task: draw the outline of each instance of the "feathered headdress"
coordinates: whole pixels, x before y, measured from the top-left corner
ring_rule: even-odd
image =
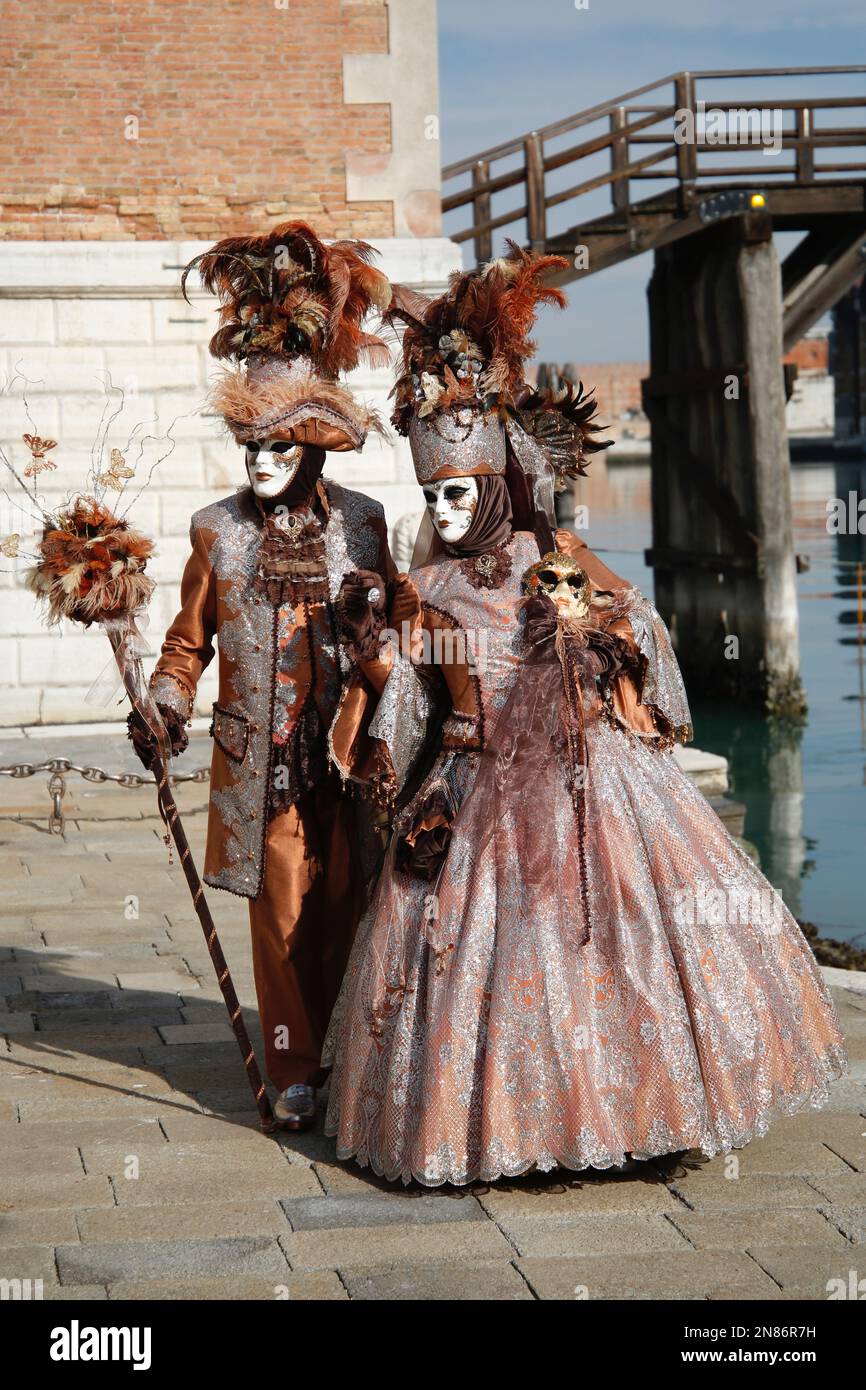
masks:
[[[369,263],[374,250],[362,241],[339,241],[326,246],[306,223],[285,222],[263,236],[225,239],[192,260],[183,272],[181,287],[185,296],[187,276],[196,269],[205,288],[221,300],[220,326],[209,343],[212,356],[244,365],[227,372],[211,393],[211,403],[237,438],[280,432],[294,438],[303,423],[320,420],[345,437],[345,443],[325,447],[358,447],[375,418],[356,403],[347,389],[336,384],[337,375],[354,369],[362,360],[375,367],[391,360],[385,341],[361,327],[370,310],[386,310],[392,294],[389,279]]]
[[[508,240],[508,254],[470,272],[452,275],[447,293],[432,301],[396,285],[387,321],[405,323],[400,370],[394,390],[395,405],[392,420],[398,432],[410,437],[419,482],[449,475],[506,472],[506,432],[526,471],[554,470],[558,484],[585,471],[586,457],[609,443],[597,440],[596,401],[568,381],[559,391],[534,391],[525,383],[525,365],[536,349],[530,336],[540,305],[566,306],[563,291],[544,284],[545,275],[568,265],[561,256],[534,255]]]
[[[220,327],[211,340],[210,351],[216,358],[241,360],[255,352],[290,357],[307,355],[322,375],[330,378],[353,369],[363,357],[372,365],[386,365],[391,357],[383,340],[362,330],[363,320],[371,309],[387,310],[391,296],[389,279],[370,264],[374,249],[362,241],[339,241],[326,246],[306,223],[294,221],[283,223],[264,236],[227,238],[192,260],[183,271],[181,286],[184,296],[187,277],[196,268],[205,288],[221,299]]]
[[[509,241],[509,256],[490,261],[479,270],[452,274],[447,293],[431,301],[396,286],[388,318],[405,322],[400,372],[396,383],[393,423],[400,433],[407,434],[412,418],[464,407],[483,409],[513,406],[524,385],[524,367],[536,348],[529,336],[541,304],[566,305],[563,292],[542,283],[547,272],[566,266],[564,258],[551,255],[535,256]]]

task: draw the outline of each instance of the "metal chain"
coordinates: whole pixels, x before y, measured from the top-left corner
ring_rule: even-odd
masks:
[[[62,833],[65,826],[62,803],[66,790],[65,774],[77,773],[91,783],[113,782],[126,788],[137,789],[147,785],[156,785],[153,774],[124,773],[113,774],[94,766],[80,766],[65,758],[57,758],[37,764],[23,762],[0,767],[0,774],[17,779],[25,778],[44,772],[49,774],[48,793],[52,799],[52,809],[48,819],[48,825],[50,833]],[[193,772],[173,772],[168,779],[171,784],[186,782],[203,783],[209,781],[210,771],[208,767],[198,767]]]
[[[125,773],[112,774],[94,766],[79,766],[64,758],[58,758],[37,764],[21,763],[0,767],[0,775],[7,775],[16,778],[28,777],[41,772],[65,774],[71,772],[79,773],[88,781],[99,783],[110,781],[129,788],[139,788],[144,785],[153,784],[155,780],[152,774]],[[190,781],[200,783],[209,780],[209,767],[200,767],[191,772],[175,772],[170,775],[169,782],[176,783]]]

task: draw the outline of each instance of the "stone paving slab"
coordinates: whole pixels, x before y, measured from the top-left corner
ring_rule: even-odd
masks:
[[[59,1014],[55,1020],[49,1020],[40,1027],[44,1047],[55,1051],[64,1050],[71,1046],[84,1048],[96,1055],[109,1055],[119,1049],[150,1044],[159,1040],[156,1025],[117,1015],[113,1020],[103,1014],[98,1022],[75,1020],[69,1015]],[[29,1034],[24,1042],[33,1044],[33,1036]]]
[[[774,1246],[782,1242],[792,1246],[815,1245],[836,1248],[845,1247],[847,1241],[830,1219],[817,1210],[779,1210],[768,1212],[753,1212],[743,1216],[727,1210],[724,1214],[707,1216],[682,1210],[668,1218],[696,1250],[743,1250],[750,1252],[762,1246]]]
[[[70,1209],[39,1211],[27,1210],[7,1211],[0,1208],[0,1251],[35,1243],[49,1245],[60,1243],[73,1243],[80,1238],[74,1211]],[[0,1256],[0,1262],[5,1262],[5,1256]]]
[[[866,1172],[866,1139],[861,1134],[853,1133],[849,1139],[834,1139],[828,1142],[828,1146],[846,1165],[858,1172]]]
[[[827,1220],[838,1228],[839,1232],[850,1242],[859,1245],[866,1243],[866,1204],[848,1207],[831,1205],[822,1209]]]
[[[468,1221],[485,1221],[485,1212],[473,1198],[454,1199],[444,1195],[399,1195],[391,1192],[362,1197],[282,1199],[281,1207],[293,1231],[306,1231],[378,1227],[390,1225],[424,1225]]]
[[[146,1281],[151,1279],[220,1276],[229,1268],[241,1276],[251,1274],[278,1280],[290,1273],[277,1239],[265,1236],[239,1236],[210,1240],[132,1240],[113,1243],[101,1242],[56,1247],[57,1270],[61,1284],[109,1284],[116,1281]]]
[[[515,1264],[500,1262],[462,1263],[457,1267],[446,1264],[419,1270],[417,1266],[382,1270],[374,1268],[346,1270],[342,1275],[349,1298],[372,1301],[418,1300],[443,1301],[532,1301],[533,1294]]]
[[[147,1090],[149,1082],[162,1083],[166,1081],[158,1069],[141,1066],[139,1059],[127,1049],[112,1050],[102,1055],[74,1054],[48,1046],[40,1033],[39,1052],[25,1051],[4,1056],[0,1053],[0,1076],[9,1090],[13,1089],[12,1082],[15,1077],[21,1090],[34,1089],[36,1094],[49,1094],[44,1090],[38,1090],[38,1083],[64,1080],[95,1088],[121,1088],[129,1093]],[[168,1095],[172,1090],[171,1086],[162,1085],[161,1094]],[[53,1111],[46,1107],[45,1120],[49,1123]]]
[[[144,1099],[148,1097],[170,1097],[179,1095],[162,1076],[139,1069],[122,1068],[112,1072],[103,1071],[93,1076],[66,1076],[61,1073],[50,1074],[45,1071],[29,1071],[9,1074],[0,1071],[0,1089],[7,1095],[26,1086],[28,1104],[42,1106],[44,1117],[55,1116],[60,1103],[72,1102],[77,1113],[83,1113],[91,1101],[99,1102],[112,1094],[121,1094],[124,1100]]]
[[[174,1172],[154,1177],[145,1176],[137,1180],[120,1180],[114,1185],[115,1203],[120,1206],[155,1206],[171,1202],[182,1203],[200,1201],[203,1189],[203,1176],[190,1174],[179,1176]],[[288,1196],[320,1196],[321,1189],[313,1173],[306,1166],[286,1164],[284,1172],[255,1177],[255,1191],[257,1196],[278,1198]],[[228,1158],[216,1175],[206,1175],[206,1190],[209,1201],[226,1203],[237,1199],[239,1193],[246,1191],[248,1186],[242,1163],[229,1163]],[[107,1182],[106,1177],[93,1180]]]
[[[826,1110],[816,1111],[811,1110],[794,1116],[786,1117],[779,1132],[786,1142],[795,1141],[815,1141],[825,1144],[833,1150],[837,1150],[837,1142],[848,1142],[853,1138],[861,1137],[866,1129],[866,1119],[858,1113],[833,1113]],[[774,1137],[772,1131],[768,1138]]]
[[[14,1013],[0,1010],[0,1036],[25,1036],[35,1032],[35,1022],[31,1016],[21,1013]]]
[[[53,1284],[59,1281],[55,1264],[55,1250],[51,1245],[29,1243],[6,1248],[0,1250],[0,1276],[9,1279],[41,1279],[46,1284]]]
[[[181,1092],[157,1093],[149,1096],[146,1092],[126,1094],[108,1091],[86,1095],[82,1092],[73,1097],[68,1096],[47,1100],[30,1099],[19,1101],[19,1112],[22,1123],[43,1119],[48,1108],[54,1120],[74,1120],[82,1114],[95,1115],[134,1115],[140,1113],[144,1107],[153,1107],[174,1099],[179,1106],[185,1107],[189,1105],[189,1099]]]
[[[659,1176],[644,1180],[617,1178],[560,1184],[546,1176],[544,1181],[536,1183],[527,1177],[519,1188],[505,1189],[491,1188],[478,1199],[486,1212],[499,1224],[515,1218],[541,1225],[559,1224],[570,1217],[609,1213],[653,1214],[682,1211],[682,1203]]]
[[[81,1241],[85,1243],[101,1242],[116,1243],[141,1240],[194,1240],[227,1237],[279,1235],[287,1232],[289,1225],[280,1203],[275,1198],[219,1203],[212,1201],[180,1205],[175,1203],[152,1206],[134,1206],[81,1212],[76,1219]],[[2,1241],[2,1223],[0,1223],[0,1241]]]
[[[366,1267],[450,1262],[461,1263],[468,1259],[511,1258],[515,1252],[503,1235],[491,1222],[464,1221],[419,1225],[394,1225],[296,1231],[279,1239],[292,1268],[298,1269]]]
[[[617,1213],[589,1216],[575,1212],[555,1222],[540,1222],[532,1216],[500,1219],[499,1227],[521,1257],[563,1258],[575,1256],[663,1251],[689,1248],[689,1242],[666,1217],[651,1215],[634,1216]]]
[[[77,1148],[68,1145],[55,1151],[42,1146],[0,1153],[0,1184],[5,1185],[6,1180],[15,1176],[23,1170],[32,1175],[52,1174],[74,1176],[86,1171]]]
[[[816,1191],[833,1203],[844,1205],[866,1205],[866,1172],[850,1172],[839,1176],[829,1175],[809,1178],[810,1183]]]
[[[312,1165],[330,1199],[342,1196],[367,1196],[374,1192],[392,1192],[399,1195],[406,1191],[401,1182],[391,1184],[379,1178],[368,1169],[363,1169],[353,1164],[339,1164],[334,1158],[333,1141],[317,1135],[319,1146],[328,1153],[327,1159],[317,1159]],[[417,1189],[423,1191],[428,1189]]]
[[[517,1266],[538,1299],[566,1300],[627,1299],[640,1300],[677,1299],[705,1299],[714,1295],[745,1299],[771,1299],[778,1294],[778,1285],[746,1252],[683,1252],[605,1256],[585,1256],[578,1259],[520,1259]]]
[[[237,1115],[212,1116],[188,1110],[159,1111],[160,1124],[169,1142],[182,1142],[188,1140],[218,1144],[229,1141],[234,1150],[249,1146],[258,1149],[261,1145],[262,1137],[257,1118],[249,1109]],[[284,1145],[286,1136],[278,1135],[269,1142]]]
[[[157,1117],[148,1120],[134,1116],[95,1119],[77,1118],[70,1123],[63,1121],[35,1121],[23,1126],[0,1126],[0,1154],[11,1152],[24,1156],[32,1151],[42,1152],[64,1142],[80,1147],[96,1145],[111,1145],[126,1152],[137,1152],[141,1146],[163,1146],[168,1142]]]
[[[137,1157],[140,1177],[126,1181],[146,1182],[155,1185],[187,1180],[197,1174],[206,1175],[216,1170],[225,1175],[235,1172],[246,1175],[251,1186],[270,1181],[278,1184],[286,1179],[289,1165],[278,1145],[261,1143],[256,1149],[248,1147],[239,1152],[223,1145],[183,1143],[145,1146]],[[88,1173],[106,1172],[117,1182],[124,1182],[123,1167],[117,1165],[118,1146],[112,1145],[101,1151],[96,1145],[81,1150],[84,1168]]]
[[[83,1171],[77,1176],[53,1175],[20,1176],[4,1181],[0,1203],[0,1218],[6,1211],[19,1212],[30,1210],[75,1210],[85,1207],[106,1207],[115,1205],[115,1198],[108,1180],[105,1176],[88,1176]]]
[[[108,1286],[108,1297],[113,1301],[156,1299],[166,1301],[189,1300],[256,1301],[345,1301],[349,1296],[338,1274],[332,1271],[286,1272],[278,1282],[246,1277],[228,1278],[162,1280],[114,1282]]]
[[[810,1300],[826,1300],[833,1290],[828,1288],[829,1281],[838,1281],[837,1290],[849,1289],[853,1270],[856,1280],[862,1280],[866,1272],[863,1267],[862,1251],[855,1247],[834,1250],[812,1249],[809,1260],[803,1259],[803,1252],[786,1244],[778,1247],[764,1247],[754,1252],[754,1258],[780,1288],[786,1297]]]
[[[504,1300],[599,1298],[784,1300],[827,1297],[826,1279],[857,1267],[866,1209],[866,994],[832,978],[841,1020],[852,1045],[854,1075],[835,1086],[829,1107],[779,1121],[767,1136],[732,1157],[660,1159],[626,1175],[552,1173],[459,1191],[403,1188],[335,1158],[333,1142],[318,1128],[309,1134],[262,1137],[179,865],[168,865],[151,791],[74,788],[71,777],[66,837],[47,836],[45,789],[15,783],[0,811],[23,819],[0,819],[0,1078],[0,1277],[43,1278],[45,1298],[327,1300]],[[244,1011],[259,1046],[246,905],[229,896],[210,893],[211,902]],[[206,788],[184,788],[195,853],[203,846]],[[140,1177],[126,1177],[129,1156],[137,1157]],[[137,915],[125,915],[128,895],[137,897]]]
[[[793,1173],[803,1174],[838,1173],[847,1171],[849,1166],[835,1152],[819,1141],[791,1141],[778,1131],[768,1138],[754,1141],[743,1149],[735,1152],[740,1177],[774,1174],[783,1175]]]
[[[703,1213],[728,1209],[738,1211],[795,1208],[818,1209],[815,1197],[816,1189],[803,1176],[766,1174],[727,1179],[719,1163],[704,1170],[677,1177],[672,1182],[672,1190],[682,1201],[684,1205]]]
[[[160,1036],[165,1044],[184,1045],[192,1047],[202,1043],[214,1043],[234,1038],[229,1023],[227,1022],[169,1024],[158,1028]]]

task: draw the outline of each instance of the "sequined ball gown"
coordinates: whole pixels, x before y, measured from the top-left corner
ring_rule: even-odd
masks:
[[[814,957],[792,916],[675,761],[670,740],[635,730],[626,712],[637,704],[634,693],[585,723],[585,787],[578,817],[573,788],[547,735],[552,686],[523,706],[515,729],[498,724],[515,718],[514,695],[528,659],[520,576],[539,556],[533,537],[517,532],[507,546],[510,571],[494,588],[472,582],[465,562],[445,555],[411,573],[427,614],[485,648],[474,672],[443,670],[451,705],[441,750],[415,796],[398,816],[374,899],[360,926],[325,1048],[324,1062],[333,1066],[325,1131],[336,1137],[337,1153],[394,1180],[462,1184],[561,1166],[574,1171],[695,1148],[712,1157],[763,1135],[776,1117],[821,1105],[846,1063],[844,1043]],[[635,590],[626,590],[627,634],[642,658],[641,710],[652,709],[656,727],[684,733],[689,711],[666,629],[652,605]],[[379,729],[403,756],[427,707],[417,676],[402,661],[390,679],[377,714]],[[456,811],[443,865],[428,879],[401,867],[407,833],[424,810],[438,805]],[[514,739],[535,741],[522,777],[509,765]],[[486,767],[483,750],[496,742],[496,767]],[[483,800],[471,793],[486,778]]]

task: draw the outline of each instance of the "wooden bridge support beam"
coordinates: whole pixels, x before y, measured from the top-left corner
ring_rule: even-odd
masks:
[[[728,694],[788,716],[802,713],[795,573],[783,367],[781,274],[768,216],[748,213],[657,251],[649,289],[651,377],[643,383],[645,409],[651,421],[653,545],[647,559],[655,568],[657,605],[670,626],[690,688],[705,694]]]
[[[834,378],[835,400],[835,441],[840,450],[860,454],[866,446],[866,279],[847,293],[835,306],[833,312],[833,326],[830,343],[830,368]]]

